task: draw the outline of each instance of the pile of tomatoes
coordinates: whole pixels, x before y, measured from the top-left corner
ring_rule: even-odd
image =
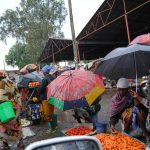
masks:
[[[71,128],[66,131],[65,134],[69,135],[70,136],[81,135],[85,135],[90,133],[93,132],[91,128],[82,126],[79,127]]]

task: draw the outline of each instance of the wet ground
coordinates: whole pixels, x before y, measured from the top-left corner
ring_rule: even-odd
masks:
[[[54,133],[49,133],[47,132],[49,128],[48,125],[48,123],[44,122],[43,122],[39,125],[34,126],[30,126],[30,129],[33,130],[36,135],[31,137],[27,137],[24,141],[24,142],[26,146],[33,142],[41,140],[48,139],[56,137],[65,136],[61,131],[72,127],[76,125],[77,123],[76,119],[75,121],[74,119],[71,114],[72,114],[72,112],[71,110],[63,112],[56,109],[56,111],[58,115],[58,128],[56,132]],[[114,91],[115,90],[107,90],[105,94],[102,97],[101,103],[100,101],[102,107],[99,113],[99,121],[105,123],[109,124],[109,107],[110,97],[113,95]],[[118,126],[118,129],[120,129],[120,126]]]
[[[49,124],[45,122],[41,122],[41,124],[33,126],[30,126],[30,129],[37,135],[30,137],[26,137],[28,138],[24,139],[24,144],[27,146],[31,143],[42,140],[47,139],[52,139],[50,138],[65,136],[61,131],[72,127],[76,125],[77,125],[77,121],[72,117],[72,112],[71,110],[63,112],[56,109],[56,111],[58,115],[58,128],[56,132],[55,133],[51,133],[47,132],[49,128],[48,125]],[[105,123],[107,123],[107,127],[109,130],[109,108],[110,100],[115,91],[116,90],[108,90],[104,93],[106,94],[103,94],[101,102],[100,102],[102,107],[99,113],[99,121]],[[121,126],[119,122],[116,127],[119,130],[121,130]]]

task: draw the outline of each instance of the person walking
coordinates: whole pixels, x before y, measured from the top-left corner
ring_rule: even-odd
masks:
[[[48,105],[47,96],[47,92],[46,88],[49,83],[50,85],[50,82],[54,80],[54,78],[50,73],[50,72],[52,68],[51,66],[47,65],[43,67],[42,70],[44,77],[42,80],[42,82],[38,89],[38,90],[40,94],[41,106],[40,111],[42,112],[43,120],[47,121],[50,124],[52,131],[55,131],[55,126],[53,126],[52,122],[54,110],[54,106],[49,104]]]

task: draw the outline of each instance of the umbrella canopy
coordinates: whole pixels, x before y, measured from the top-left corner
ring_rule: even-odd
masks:
[[[49,99],[49,103],[57,107],[62,110],[72,109],[77,107],[81,107],[89,105],[91,105],[98,96],[103,93],[105,89],[104,86],[103,82],[102,77],[93,73],[89,71],[79,70],[68,70],[70,71],[66,71],[59,76],[54,80],[47,86],[47,96]]]
[[[42,77],[36,72],[38,71],[34,71],[34,72],[26,74],[27,75],[21,75],[19,78],[18,86],[21,87],[28,87],[29,86],[29,82],[41,82],[42,81]]]
[[[25,74],[30,73],[38,69],[38,66],[35,64],[29,64],[25,66],[20,70],[20,73]]]
[[[108,78],[113,79],[118,79],[121,77],[129,78],[134,79],[138,77],[142,77],[142,76],[147,74],[150,68],[150,46],[146,45],[134,44],[127,47],[124,47],[115,49],[105,56],[103,60],[98,66],[96,70],[96,73],[101,74]]]
[[[148,33],[149,34],[144,34],[137,37],[130,43],[130,45],[133,44],[137,43],[142,44],[150,44],[150,34]]]

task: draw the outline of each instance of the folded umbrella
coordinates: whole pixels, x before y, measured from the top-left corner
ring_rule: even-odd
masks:
[[[47,95],[49,103],[57,107],[62,110],[72,109],[78,107],[82,107],[90,105],[94,102],[96,98],[102,94],[105,90],[103,82],[102,77],[93,73],[89,71],[79,70],[68,70],[70,71],[66,71],[59,76],[54,80],[47,86]]]

